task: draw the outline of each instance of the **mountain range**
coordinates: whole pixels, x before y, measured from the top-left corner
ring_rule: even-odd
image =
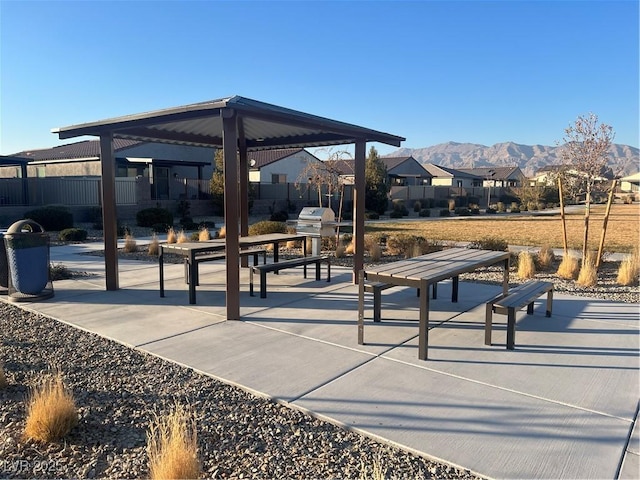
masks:
[[[423,164],[429,163],[451,168],[468,168],[491,167],[518,166],[526,176],[532,176],[544,167],[550,165],[557,165],[563,163],[559,151],[560,147],[537,145],[524,145],[511,142],[499,143],[489,146],[479,144],[448,142],[428,147],[420,148],[403,148],[384,156],[393,157],[399,157],[412,156],[419,162]],[[613,144],[610,149],[610,155],[608,164],[616,175],[624,176],[636,173],[640,170],[639,160],[640,154],[639,149],[628,145]]]

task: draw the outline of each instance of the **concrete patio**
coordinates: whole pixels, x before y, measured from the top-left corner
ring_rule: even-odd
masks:
[[[495,315],[494,345],[484,346],[484,302],[501,290],[497,286],[460,282],[460,303],[450,303],[450,282],[439,286],[439,298],[432,301],[429,361],[417,360],[418,300],[412,289],[393,288],[383,293],[382,323],[373,325],[369,297],[365,333],[366,345],[357,345],[357,286],[351,284],[350,270],[332,266],[332,282],[304,280],[300,268],[269,276],[269,296],[265,299],[248,295],[248,271],[241,269],[241,321],[226,321],[224,262],[202,263],[196,305],[189,305],[182,264],[165,265],[166,298],[159,297],[157,264],[119,260],[119,291],[105,291],[104,258],[78,254],[102,244],[51,247],[51,261],[94,275],[54,283],[55,295],[51,300],[19,305],[259,393],[373,437],[492,478],[634,479],[640,477],[640,434],[637,422],[640,379],[638,364],[640,320],[638,305],[555,294],[553,316],[547,319],[539,301],[533,316],[519,313],[515,351],[505,350],[506,317]]]

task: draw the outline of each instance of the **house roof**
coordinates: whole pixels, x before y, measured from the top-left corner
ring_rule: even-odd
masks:
[[[14,155],[25,158],[29,161],[63,160],[82,159],[100,159],[100,144],[99,140],[87,140],[54,147],[45,149],[29,150],[20,152]],[[141,144],[142,142],[136,140],[120,139],[114,139],[114,152],[115,152]]]
[[[374,130],[238,96],[233,96],[205,102],[53,129],[61,140],[84,135],[111,135],[116,138],[190,145],[223,147],[223,117],[228,118],[236,114],[238,119],[238,130],[248,150],[336,145],[363,142],[378,142],[398,147],[405,138]]]
[[[450,178],[454,177],[463,178],[474,178],[472,179],[482,178],[478,176],[467,172],[446,167],[433,164],[424,164],[423,166],[433,177],[438,178]]]
[[[411,156],[404,157],[380,157],[386,168],[388,172],[396,168],[405,162],[412,160],[422,166],[416,159]],[[336,168],[340,171],[342,175],[354,175],[354,160],[350,159],[342,159],[336,161]],[[425,176],[429,175],[429,171],[425,171]]]
[[[298,153],[305,150],[302,148],[290,148],[288,149],[260,150],[251,152],[248,157],[252,169],[259,169],[265,166]]]
[[[483,179],[498,180],[505,180],[510,178],[519,168],[518,166],[511,166],[507,167],[492,167],[470,168],[462,168],[458,169],[458,171],[466,173],[479,177]]]

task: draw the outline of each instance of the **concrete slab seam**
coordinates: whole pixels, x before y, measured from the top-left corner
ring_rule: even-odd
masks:
[[[640,400],[636,407],[636,411],[628,433],[626,443],[624,447],[618,466],[616,470],[615,479],[619,479],[626,457],[630,454],[635,454],[629,451],[629,447],[635,426],[638,421],[638,416],[640,409]]]

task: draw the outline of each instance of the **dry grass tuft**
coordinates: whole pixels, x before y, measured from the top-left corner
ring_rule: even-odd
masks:
[[[410,258],[411,257],[417,257],[421,255],[422,255],[422,248],[419,242],[416,241],[411,248]]]
[[[355,253],[355,239],[352,239],[350,243],[346,246],[345,250],[345,254],[351,255]]]
[[[582,262],[582,266],[579,273],[576,283],[582,286],[587,287],[591,287],[597,285],[597,271],[595,267],[594,255],[587,255],[586,259]]]
[[[340,244],[336,247],[335,254],[336,258],[343,258],[345,255],[346,247],[344,244]]]
[[[384,480],[387,478],[386,474],[386,470],[382,467],[382,463],[380,459],[376,458],[373,462],[370,473],[369,472],[369,468],[361,461],[361,469],[360,473],[359,480]]]
[[[60,372],[54,371],[52,375],[48,376],[41,384],[32,390],[28,399],[26,424],[24,433],[27,438],[43,442],[50,442],[58,440],[67,435],[78,422],[78,416],[73,396],[65,387]]]
[[[640,247],[636,247],[633,253],[625,258],[621,263],[618,271],[617,280],[618,285],[630,286],[639,283],[640,271]]]
[[[578,274],[579,270],[579,263],[577,258],[568,253],[564,255],[556,273],[560,278],[572,280],[576,278]]]
[[[8,385],[8,383],[5,374],[4,369],[2,364],[0,364],[0,389],[6,388]]]
[[[553,264],[555,260],[555,255],[552,248],[547,245],[541,248],[536,257],[538,266],[540,270],[545,271],[550,269]]]
[[[187,236],[184,231],[185,230],[180,230],[179,234],[178,232],[176,243],[187,243],[189,240]]]
[[[199,478],[202,472],[197,450],[197,433],[195,421],[189,409],[180,405],[176,405],[174,410],[166,417],[162,418],[156,415],[147,434],[147,449],[149,461],[150,475],[151,479],[186,479]]]
[[[154,233],[151,241],[148,246],[148,254],[151,256],[158,256],[159,254],[159,240],[156,234],[155,235]]]
[[[536,271],[534,259],[530,252],[526,251],[521,251],[518,256],[518,269],[517,274],[520,279],[530,279],[535,277]]]
[[[174,228],[172,226],[167,232],[167,243],[169,244],[173,244],[177,242],[177,235]]]
[[[125,238],[124,247],[124,251],[128,253],[132,253],[137,251],[137,244],[135,238],[131,235],[126,233]]]
[[[226,226],[222,226],[219,231],[218,234],[218,238],[226,238]]]
[[[211,236],[209,231],[207,227],[203,228],[199,231],[198,240],[199,241],[207,241],[211,239]]]
[[[377,243],[373,243],[369,249],[370,255],[372,261],[376,262],[380,261],[380,260],[382,256],[382,250],[379,244]]]

